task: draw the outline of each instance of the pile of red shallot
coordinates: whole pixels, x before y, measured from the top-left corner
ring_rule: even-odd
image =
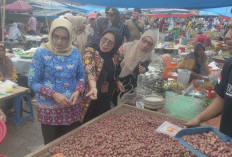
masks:
[[[115,114],[117,113],[110,114],[96,122],[84,127],[67,138],[51,147],[48,149],[52,153],[62,153],[68,157],[80,157],[84,156],[93,157],[101,157],[118,156],[129,157],[133,156],[154,157],[188,157],[195,156],[174,138],[167,135],[161,134],[155,131],[164,121],[168,121],[175,124],[182,126],[170,118],[157,116],[153,115],[155,114],[146,113],[142,111],[133,110],[126,113]]]
[[[229,142],[224,143],[220,138],[220,137],[216,135],[213,131],[209,131],[211,132],[199,134],[183,136],[183,140],[184,140],[191,146],[196,150],[211,157],[232,157],[232,144]]]

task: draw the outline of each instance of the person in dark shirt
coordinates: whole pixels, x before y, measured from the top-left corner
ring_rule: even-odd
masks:
[[[122,43],[121,44],[125,41],[125,42],[129,41],[131,36],[129,31],[128,26],[120,21],[120,14],[118,10],[119,9],[113,8],[107,8],[106,10],[106,14],[110,22],[109,27],[115,27],[119,29]]]
[[[222,114],[220,126],[220,131],[228,136],[232,138],[232,58],[231,58],[226,61],[224,65],[220,76],[218,80],[218,82],[215,86],[215,91],[217,94],[217,96],[211,104],[201,113],[191,120],[186,123],[187,128],[188,127],[194,127],[199,125],[203,122],[213,118],[221,114]],[[225,34],[226,44],[227,45],[230,52],[231,54],[232,52],[232,20],[230,20],[228,26],[228,31],[226,35]]]

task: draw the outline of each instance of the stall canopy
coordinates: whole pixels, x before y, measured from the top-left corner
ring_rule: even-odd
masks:
[[[232,16],[231,11],[232,7],[223,7],[219,8],[215,8],[205,9],[201,9],[201,11],[204,11],[209,13],[210,15],[210,13],[213,14],[211,13],[218,15],[219,15],[227,17],[231,17]],[[203,13],[201,12],[200,12],[201,14]]]
[[[195,14],[148,14],[145,16],[152,17],[160,18],[173,17],[177,17],[184,18],[192,16],[195,16]]]
[[[28,11],[33,9],[33,7],[27,3],[22,0],[17,0],[19,1],[16,1],[10,4],[6,5],[5,9],[11,11]]]
[[[232,6],[232,0],[148,0],[144,1],[138,0],[66,0],[66,1],[79,3],[84,4],[88,4],[95,5],[112,7],[129,8],[173,8],[192,9],[214,8],[230,6]]]
[[[57,1],[59,3],[69,8],[76,9],[80,11],[84,12],[88,14],[90,12],[92,12],[104,10],[106,9],[103,7],[91,6],[85,5],[87,6],[80,6],[72,5],[64,3]]]
[[[150,11],[154,14],[169,14],[184,13],[190,13],[190,10],[184,9],[177,9],[173,8],[175,9],[160,8],[154,8],[156,9],[153,9]]]

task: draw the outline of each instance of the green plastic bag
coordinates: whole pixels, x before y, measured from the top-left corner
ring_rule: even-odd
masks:
[[[187,120],[189,120],[193,118],[201,112],[202,112],[204,103],[204,99],[200,99],[188,96],[179,95],[179,94],[173,92],[167,91],[165,93],[165,100],[164,113],[172,116]]]

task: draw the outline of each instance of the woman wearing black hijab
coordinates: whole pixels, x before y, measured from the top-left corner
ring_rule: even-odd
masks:
[[[82,118],[84,121],[88,121],[107,111],[111,108],[110,106],[110,102],[112,98],[113,93],[116,87],[115,85],[116,83],[115,76],[117,55],[116,53],[120,45],[120,41],[119,30],[116,28],[107,28],[103,33],[99,45],[99,50],[92,47],[87,47],[83,56],[83,63],[85,67],[86,80],[87,82],[85,94],[82,100],[82,111],[83,109]]]
[[[99,16],[101,17],[97,17],[96,21],[95,21],[93,29],[94,29],[94,32],[89,35],[87,39],[87,47],[91,47],[97,50],[99,50],[99,46],[100,40],[102,36],[102,34],[107,27],[108,29],[108,24],[109,22],[107,18],[105,17]]]
[[[197,43],[194,49],[194,51],[187,55],[187,57],[178,64],[176,68],[179,69],[186,69],[191,71],[191,79],[189,80],[196,79],[203,79],[207,80],[207,78],[202,76],[208,76],[210,73],[208,66],[207,59],[207,57],[205,53],[205,48],[204,44],[199,42],[200,43]]]

